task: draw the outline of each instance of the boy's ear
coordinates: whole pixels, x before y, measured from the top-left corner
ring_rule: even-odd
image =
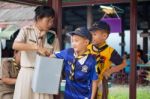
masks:
[[[86,42],[87,45],[91,42],[87,39]]]
[[[108,39],[106,38],[108,38],[108,34],[106,33],[103,34],[104,38]]]

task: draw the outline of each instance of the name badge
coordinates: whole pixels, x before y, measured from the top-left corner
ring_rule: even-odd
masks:
[[[82,66],[82,70],[80,71],[84,72],[88,72],[88,67],[89,66],[86,65]]]

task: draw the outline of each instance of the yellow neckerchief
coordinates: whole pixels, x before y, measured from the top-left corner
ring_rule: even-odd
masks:
[[[11,62],[12,65],[10,66],[12,66],[11,69],[12,72],[11,72],[14,77],[17,77],[18,73],[20,69],[20,66],[16,63],[14,57]]]
[[[96,52],[97,53],[96,56],[96,60],[97,64],[96,69],[97,73],[100,74],[102,69],[103,67],[104,69],[104,63],[105,57],[100,55],[100,53],[108,47],[109,46],[105,43],[104,42],[101,46],[97,47],[93,45],[92,48],[92,50]]]
[[[114,49],[110,47],[109,46],[102,51],[101,49],[101,52],[99,52],[97,47],[96,47],[91,44],[89,45],[88,46],[89,51],[90,49],[90,54],[94,55],[95,56],[97,60],[97,64],[96,68],[97,74],[99,72],[100,73],[99,76],[99,80],[100,82],[103,78],[103,74],[106,70],[106,69],[110,68],[111,64],[110,57],[111,59],[111,55]],[[105,43],[98,48],[101,48],[103,47],[108,44]],[[100,58],[101,56],[101,64],[100,62],[98,58]],[[104,59],[105,63],[103,63],[103,61]]]
[[[93,45],[92,46],[92,50],[98,53],[104,50],[105,48],[103,50],[103,46],[104,47],[107,45],[108,46],[105,41],[103,44],[97,47]]]
[[[79,56],[75,56],[75,58],[71,66],[70,74],[69,78],[70,80],[74,80],[75,67],[75,65],[78,60],[83,58],[84,57],[89,55],[90,54],[89,50],[83,53],[83,54]]]

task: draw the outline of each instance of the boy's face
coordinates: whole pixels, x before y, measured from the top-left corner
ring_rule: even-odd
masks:
[[[97,30],[95,31],[91,31],[92,37],[92,44],[95,45],[99,45],[103,43],[104,43],[108,36],[107,32],[106,34],[105,31],[101,30]]]
[[[89,40],[80,36],[76,35],[72,35],[71,38],[71,42],[72,48],[73,48],[75,52],[82,51],[84,49],[86,49],[89,43]]]

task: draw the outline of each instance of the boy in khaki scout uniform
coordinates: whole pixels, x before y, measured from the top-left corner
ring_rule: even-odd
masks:
[[[106,42],[106,40],[108,37],[110,33],[110,29],[109,25],[105,22],[104,21],[101,21],[94,23],[90,30],[90,31],[92,35],[92,44],[89,45],[88,48],[90,50],[91,54],[95,55],[96,56],[97,66],[97,72],[99,75],[99,80],[98,95],[97,99],[102,99],[102,92],[103,94],[102,90],[105,90],[106,94],[108,91],[108,89],[106,88],[103,89],[102,85],[102,81],[106,81],[104,80],[109,78],[112,73],[118,72],[123,69],[126,65],[126,64],[125,60],[123,60],[116,50],[108,45]],[[116,66],[111,67],[111,66],[113,62]],[[108,99],[105,97],[103,97],[103,99]]]
[[[0,86],[0,99],[11,99],[13,98],[13,94],[16,80],[20,67],[20,52],[16,51],[14,51],[14,58],[12,59],[8,59],[3,61],[2,70],[2,80]]]

